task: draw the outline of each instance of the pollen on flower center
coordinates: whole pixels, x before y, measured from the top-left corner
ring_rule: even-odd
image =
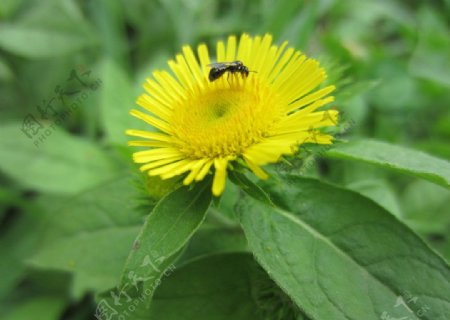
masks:
[[[198,108],[198,110],[190,110],[193,112],[199,117],[197,121],[204,121],[204,125],[212,128],[220,123],[229,119],[246,108],[246,106],[253,98],[250,93],[237,89],[220,89],[209,93],[195,101],[195,106],[189,105],[194,108]]]
[[[199,91],[198,95],[176,106],[176,116],[173,120],[174,131],[180,146],[181,152],[193,159],[206,157],[211,158],[217,157],[238,156],[249,146],[261,140],[265,134],[278,117],[280,112],[270,88],[261,88],[254,80],[246,85],[240,84],[230,84],[224,81],[216,87],[205,92]]]
[[[225,116],[230,106],[229,104],[222,102],[218,102],[218,103],[212,106],[213,115],[217,118],[219,119]]]

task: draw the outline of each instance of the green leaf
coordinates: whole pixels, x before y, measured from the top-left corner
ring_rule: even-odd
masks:
[[[109,295],[105,295],[100,298],[97,310],[105,310],[103,314],[106,320],[108,315],[118,317],[127,315],[128,320],[139,320],[162,319],[166,320],[177,319],[213,320],[226,319],[238,320],[243,319],[261,319],[253,287],[256,278],[254,274],[257,266],[250,254],[246,253],[231,253],[204,257],[186,264],[171,271],[157,289],[150,309],[146,309],[144,301],[147,297],[143,294],[139,298],[127,300],[126,294],[120,300],[115,302]],[[270,281],[265,273],[261,276],[264,281]]]
[[[0,281],[0,300],[8,294],[14,286],[16,286],[24,276],[26,272],[26,267],[24,260],[32,254],[37,246],[39,235],[36,231],[36,227],[40,222],[38,217],[31,214],[26,216],[22,214],[16,217],[12,226],[2,232],[0,239],[0,255],[2,258],[0,264],[0,277],[3,281]]]
[[[69,290],[71,283],[71,278],[69,274],[62,272],[35,270],[27,268],[28,273],[22,280],[20,284],[10,291],[8,295],[4,297],[0,297],[0,319],[8,320],[15,319],[19,320],[36,319],[59,319],[64,307],[70,303]],[[10,274],[2,275],[2,279],[8,278]],[[24,239],[30,236],[28,235],[23,236]]]
[[[235,171],[230,171],[229,176],[230,180],[248,194],[257,199],[269,205],[272,204],[270,197],[256,184],[248,178],[243,174],[239,172]]]
[[[236,320],[261,319],[258,308],[251,294],[251,283],[248,275],[252,270],[254,262],[250,254],[240,254],[236,253],[211,256],[197,260],[175,271],[157,290],[149,314],[149,319],[162,319],[169,320],[173,319],[198,320],[204,319],[213,320],[231,319]]]
[[[13,14],[23,5],[24,0],[5,0],[0,2],[0,17],[4,19],[11,16]]]
[[[243,233],[241,228],[225,227],[203,227],[194,234],[179,260],[186,261],[200,256],[228,252],[237,252],[248,251],[247,241]]]
[[[221,216],[222,220],[228,220],[230,224],[238,226],[239,224],[236,217],[235,213],[234,208],[239,198],[239,195],[242,189],[237,185],[233,183],[229,183],[227,181],[225,190],[222,195],[218,198],[220,201],[219,205],[212,208],[210,210],[215,209]],[[234,174],[230,172],[230,176]]]
[[[121,2],[102,1],[104,0],[91,3],[91,11],[93,15],[93,19],[99,31],[105,55],[110,59],[112,59],[116,62],[126,65],[128,61],[128,44],[126,34],[126,30],[124,18],[124,14],[125,4]]]
[[[101,118],[108,139],[113,142],[123,144],[132,139],[125,135],[125,130],[130,129],[142,129],[153,130],[150,126],[139,120],[131,116],[129,112],[135,105],[136,96],[134,96],[133,89],[131,82],[125,71],[115,62],[111,59],[104,59],[102,66],[102,81],[100,110],[102,115]]]
[[[355,191],[368,198],[371,199],[382,207],[396,216],[400,218],[402,216],[402,212],[400,208],[400,204],[394,191],[390,185],[386,180],[382,179],[366,179],[353,182],[346,185],[346,188]]]
[[[122,277],[121,281],[123,290],[127,290],[133,286],[138,290],[138,286],[144,284],[145,289],[153,290],[154,284],[158,282],[166,268],[173,264],[178,254],[205,219],[206,213],[211,202],[211,198],[210,185],[209,181],[197,184],[191,191],[186,187],[182,187],[170,193],[159,202],[149,216],[136,239],[133,248],[128,257]]]
[[[437,234],[441,233],[445,235],[450,227],[450,194],[449,190],[426,181],[419,180],[413,182],[405,188],[402,194],[402,206],[404,210],[403,220],[416,231],[432,233]]]
[[[418,34],[415,49],[409,61],[409,69],[412,75],[433,81],[443,86],[450,87],[450,38],[448,30],[448,26],[444,17],[439,15],[439,12],[433,10],[429,7],[423,6],[417,14],[418,26],[417,30]]]
[[[367,139],[362,139],[350,142],[346,144],[341,144],[328,151],[325,155],[332,158],[347,159],[360,161],[380,166],[425,179],[438,184],[442,185],[446,187],[450,187],[450,163],[446,161],[421,152],[404,147],[390,144],[385,142]]]
[[[0,127],[0,170],[26,187],[46,192],[65,194],[73,194],[108,180],[117,175],[118,167],[115,162],[111,159],[97,146],[91,142],[68,134],[54,123],[47,123],[46,127],[38,130],[38,134],[29,138],[22,130],[22,123],[10,123]]]
[[[95,44],[93,38],[85,34],[64,31],[59,31],[56,29],[47,29],[28,26],[22,26],[18,24],[13,25],[7,24],[2,24],[0,28],[0,48],[26,58],[37,59],[49,58],[71,53]]]
[[[74,295],[79,297],[88,290],[99,292],[116,285],[120,277],[124,262],[143,221],[142,215],[136,210],[137,196],[135,189],[131,184],[128,178],[118,178],[79,195],[63,205],[60,209],[53,213],[42,231],[43,236],[41,248],[30,258],[30,263],[35,267],[68,271],[74,273],[74,282],[73,287]]]
[[[450,318],[450,267],[438,256],[416,235],[378,205],[356,193],[311,180],[287,175],[284,182],[267,188],[277,207],[271,207],[250,198],[243,199],[238,208],[244,230],[251,248],[257,259],[272,278],[311,319],[321,320],[358,319],[373,320],[388,316],[401,318],[442,320]],[[405,302],[412,312],[396,304]]]
[[[36,197],[30,198],[13,189],[4,194],[0,188],[0,209],[7,214],[4,221],[0,219],[3,228],[0,233],[0,266],[0,301],[5,301],[7,297],[10,297],[13,289],[24,282],[28,285],[30,282],[30,272],[26,260],[35,253],[41,242],[43,226],[47,223],[50,211],[49,208],[59,206],[61,202],[69,197],[42,195]],[[30,291],[21,284],[20,289],[26,291],[28,298]],[[45,279],[46,284],[52,282]],[[49,292],[40,292],[41,295]],[[62,282],[58,280],[59,285]]]
[[[11,67],[6,60],[1,57],[0,58],[0,81],[4,82],[5,83],[10,82],[14,79],[14,75],[13,71]]]
[[[29,299],[20,303],[14,304],[14,310],[8,313],[6,316],[2,317],[0,315],[0,320],[26,320],[30,319],[37,320],[55,320],[59,319],[64,307],[66,302],[64,298],[55,296],[42,296]]]

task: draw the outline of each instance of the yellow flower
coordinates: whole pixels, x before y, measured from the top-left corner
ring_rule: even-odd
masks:
[[[207,46],[201,43],[197,49],[198,60],[190,46],[184,46],[175,59],[168,62],[172,74],[166,71],[154,71],[152,80],[148,78],[144,86],[147,93],[138,97],[137,104],[147,111],[132,110],[131,114],[153,126],[158,131],[127,130],[128,135],[146,139],[128,142],[130,146],[148,147],[147,150],[135,152],[133,156],[135,162],[142,164],[141,171],[148,171],[151,176],[159,175],[163,180],[184,174],[184,185],[201,180],[212,171],[214,175],[212,193],[218,197],[224,190],[229,163],[239,159],[259,177],[263,179],[268,178],[261,166],[279,161],[282,155],[293,155],[303,143],[331,144],[332,136],[320,132],[317,128],[336,125],[338,112],[334,110],[317,111],[321,107],[333,101],[333,97],[328,95],[336,88],[332,86],[317,89],[326,77],[325,71],[320,67],[318,62],[287,46],[287,41],[278,46],[273,44],[271,35],[251,37],[243,33],[238,44],[235,36],[228,37],[227,43],[217,42],[216,62],[240,61],[251,70],[249,74],[226,72],[214,82],[208,79],[211,62]]]

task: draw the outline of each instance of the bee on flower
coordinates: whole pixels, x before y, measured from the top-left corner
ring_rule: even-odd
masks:
[[[228,37],[226,44],[220,40],[216,45],[216,63],[212,63],[207,46],[203,43],[198,46],[196,55],[190,46],[184,46],[181,53],[168,63],[173,75],[167,71],[155,71],[144,85],[145,93],[138,98],[137,103],[144,111],[133,109],[130,114],[146,122],[159,131],[127,130],[126,134],[142,139],[128,142],[130,146],[148,147],[148,150],[136,151],[133,156],[135,162],[141,164],[140,169],[163,179],[184,175],[183,183],[187,185],[202,180],[209,174],[213,174],[212,193],[218,197],[224,190],[230,163],[239,160],[261,179],[266,179],[268,175],[262,167],[267,164],[278,162],[282,156],[295,154],[302,143],[332,144],[333,137],[319,130],[337,124],[338,111],[333,109],[319,109],[335,99],[329,94],[336,88],[332,85],[319,88],[326,78],[326,73],[316,61],[283,43],[279,46],[272,43],[272,36],[268,34],[254,37],[244,33],[239,40],[234,36]]]

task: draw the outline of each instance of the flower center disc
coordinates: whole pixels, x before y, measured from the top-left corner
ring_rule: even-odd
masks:
[[[280,109],[275,102],[272,92],[269,88],[261,88],[254,80],[246,83],[228,84],[225,79],[216,87],[201,90],[188,101],[184,101],[177,106],[176,116],[173,121],[175,135],[180,144],[181,151],[189,157],[194,159],[207,157],[208,158],[232,156],[238,156],[248,147],[263,138],[280,113]]]

